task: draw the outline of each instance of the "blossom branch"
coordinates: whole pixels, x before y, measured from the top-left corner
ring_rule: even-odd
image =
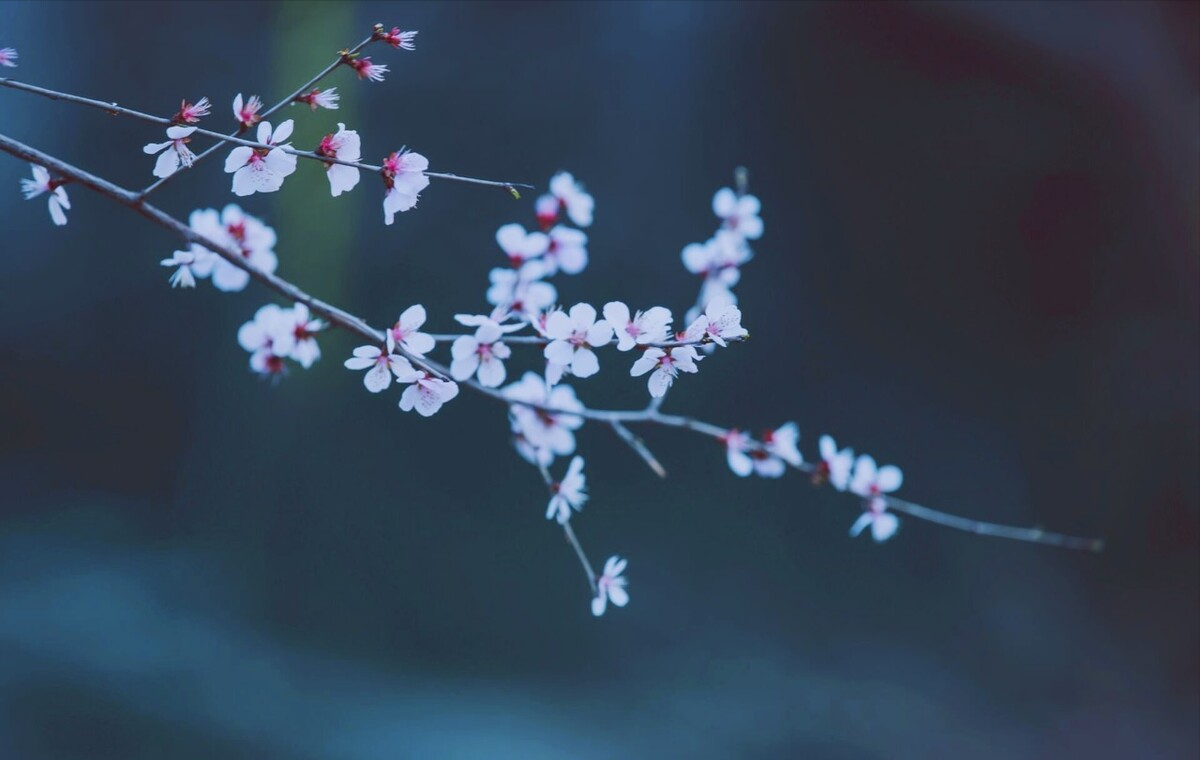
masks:
[[[115,115],[121,115],[159,125],[171,126],[177,123],[172,119],[157,116],[106,102],[49,89],[6,78],[0,78],[0,86],[31,93],[48,98],[99,109]],[[262,150],[278,150],[298,157],[319,161],[326,164],[339,164],[375,173],[383,172],[382,166],[340,159],[290,147],[270,145],[240,138],[240,132],[229,135],[196,127],[191,133],[217,139],[219,143],[195,157],[192,164],[219,148],[223,142]],[[484,186],[501,188],[511,193],[517,187],[534,189],[530,184],[480,179],[453,174],[424,171],[425,176],[441,179]],[[164,178],[137,194],[139,198],[144,198],[168,179]]]
[[[638,345],[642,348],[671,348],[687,346],[697,346],[710,345],[715,342],[709,337],[706,336],[695,340],[679,340],[643,343]],[[521,336],[508,334],[503,337],[503,342],[509,344],[522,344],[543,347],[550,343],[551,339],[536,335],[529,335]],[[435,342],[444,343],[452,343],[465,335],[460,334],[428,334]],[[726,338],[727,342],[741,342],[748,339],[749,335],[740,337]],[[616,347],[612,343],[600,347]]]
[[[312,296],[290,282],[249,264],[237,251],[230,250],[201,235],[170,215],[144,201],[140,193],[123,188],[66,162],[0,134],[0,150],[47,168],[131,209],[189,242],[205,247],[285,299],[302,304],[334,325],[361,337],[374,345],[385,345],[385,335],[362,319]],[[524,406],[551,414],[574,416],[607,424],[629,444],[630,439],[622,433],[626,423],[656,425],[687,430],[719,440],[727,440],[735,431],[685,416],[662,414],[654,404],[642,410],[563,409],[544,403],[512,399],[497,389],[486,387],[474,380],[465,380],[460,384],[508,406]],[[974,520],[935,510],[885,494],[871,497],[912,517],[972,533],[1080,550],[1101,551],[1103,541],[1043,531],[1039,528],[1021,528]],[[437,362],[409,352],[398,346],[397,350],[415,365],[443,377],[449,376],[448,370]],[[595,574],[568,524],[564,530],[584,565],[594,589]],[[791,467],[815,477],[820,474],[820,465],[801,462]],[[763,445],[749,440],[747,448],[763,452]]]

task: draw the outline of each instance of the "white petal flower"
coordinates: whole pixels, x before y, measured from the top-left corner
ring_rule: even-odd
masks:
[[[385,353],[380,347],[368,345],[355,348],[352,357],[344,362],[345,368],[353,370],[368,370],[363,377],[364,385],[371,393],[378,393],[389,387],[394,376],[400,378],[413,376],[417,373],[407,358],[391,353]]]
[[[724,228],[750,240],[758,239],[763,234],[763,222],[758,215],[761,207],[759,199],[752,195],[737,196],[731,188],[722,188],[715,193],[713,200],[713,211],[723,222]]]
[[[585,410],[571,386],[559,385],[550,390],[543,378],[532,372],[526,372],[520,381],[510,384],[503,389],[504,395],[511,400],[536,404],[560,411],[550,412],[520,404],[513,404],[510,408],[510,414],[514,427],[533,449],[547,451],[556,456],[567,456],[573,453],[576,445],[573,431],[582,426],[583,418],[571,413]]]
[[[451,374],[456,380],[465,380],[478,373],[479,382],[486,387],[497,387],[505,381],[506,373],[503,361],[511,356],[511,349],[499,339],[504,335],[501,327],[489,319],[478,327],[474,336],[461,336],[454,341],[451,350],[452,355]]]
[[[626,589],[627,581],[622,575],[627,565],[627,560],[612,556],[607,560],[602,574],[597,580],[597,595],[592,602],[592,613],[597,617],[603,615],[609,601],[619,607],[624,607],[628,603],[629,597]]]
[[[588,497],[585,491],[586,483],[586,478],[583,473],[584,461],[582,457],[576,455],[570,463],[567,473],[561,481],[550,485],[553,494],[549,502],[546,513],[546,519],[555,519],[560,524],[564,524],[569,521],[572,511],[581,511]]]
[[[18,66],[16,62],[19,57],[18,51],[16,49],[9,47],[0,48],[0,66],[10,67],[14,68]]]
[[[667,341],[672,317],[670,310],[663,307],[653,307],[645,312],[638,311],[632,318],[629,309],[623,302],[609,302],[603,307],[604,318],[611,325],[618,343],[617,348],[621,351],[628,351],[636,346]]]
[[[176,271],[170,276],[169,281],[172,287],[194,288],[196,279],[193,267],[196,262],[196,255],[191,251],[175,251],[170,258],[161,260],[161,265],[167,267],[176,267]]]
[[[754,465],[751,455],[752,440],[746,434],[735,429],[728,432],[723,439],[726,446],[727,462],[731,470],[740,477],[747,477],[754,471]]]
[[[662,397],[673,383],[679,372],[696,373],[698,369],[697,363],[701,358],[692,346],[681,346],[667,349],[651,348],[647,349],[631,368],[630,374],[635,377],[651,372],[648,382],[649,394],[656,399]]]
[[[800,466],[803,462],[803,458],[798,448],[798,443],[800,435],[797,424],[793,422],[789,422],[773,431],[766,432],[763,436],[763,446],[770,455],[779,459],[785,463],[794,466]]]
[[[323,320],[311,317],[308,306],[302,303],[295,303],[289,315],[291,321],[294,343],[287,357],[299,363],[305,369],[310,368],[312,364],[320,358],[320,349],[315,336],[327,326]]]
[[[556,365],[570,366],[570,372],[581,379],[595,374],[599,368],[598,358],[592,349],[604,346],[612,340],[613,328],[604,320],[596,321],[596,310],[590,305],[581,303],[573,306],[568,314],[558,311],[551,313],[546,322],[546,336],[552,340],[544,350],[545,358]]]
[[[258,115],[264,103],[257,95],[251,95],[245,102],[240,92],[233,101],[233,115],[243,129],[253,128],[262,118]]]
[[[279,375],[287,371],[283,360],[291,353],[295,343],[293,315],[292,310],[285,310],[274,304],[267,304],[259,309],[252,320],[243,324],[238,332],[238,342],[246,350],[251,353],[250,364],[252,370],[263,375]]]
[[[457,384],[451,381],[440,378],[426,371],[417,370],[407,378],[399,377],[400,382],[413,382],[402,394],[399,404],[400,409],[404,411],[416,410],[421,416],[428,417],[439,411],[442,405],[456,397],[459,391]]]
[[[727,301],[714,300],[709,303],[703,315],[697,318],[690,324],[685,332],[685,340],[690,341],[710,340],[723,347],[727,346],[727,340],[739,340],[747,336],[748,332],[741,325],[741,312],[736,306]]]
[[[196,127],[171,126],[167,128],[166,133],[168,141],[160,143],[148,143],[143,148],[144,153],[151,155],[159,154],[153,173],[155,177],[166,178],[175,173],[181,165],[190,168],[195,160],[195,154],[186,146],[191,134],[195,132]]]
[[[393,223],[395,214],[409,210],[416,205],[420,192],[428,186],[429,178],[425,173],[429,165],[428,159],[421,154],[409,151],[396,151],[384,159],[382,174],[387,191],[384,200],[385,223],[389,225]]]
[[[232,191],[239,196],[244,196],[259,192],[273,192],[279,190],[285,178],[296,170],[296,157],[280,148],[291,148],[285,142],[293,131],[294,123],[290,119],[283,122],[273,131],[270,122],[264,121],[258,125],[257,142],[270,147],[256,148],[237,146],[231,151],[225,162],[225,173],[233,173]]]
[[[869,524],[872,529],[872,535],[877,542],[881,542],[893,535],[898,527],[898,519],[892,514],[886,511],[886,500],[883,495],[897,490],[903,482],[903,473],[898,467],[891,465],[877,467],[875,460],[867,455],[860,455],[855,463],[849,489],[864,498],[865,511],[851,528],[851,535],[856,536]]]
[[[548,274],[553,274],[559,271],[571,275],[578,274],[586,268],[588,261],[587,234],[579,230],[561,225],[557,225],[548,232],[549,244],[542,258]]]
[[[489,304],[513,313],[527,316],[539,313],[553,304],[557,299],[557,292],[554,286],[540,279],[545,273],[544,268],[537,259],[526,263],[518,270],[507,268],[493,268],[489,274],[490,285],[486,297]]]
[[[338,123],[338,133],[325,135],[316,151],[318,155],[345,161],[357,162],[361,160],[360,139],[356,131],[346,129],[344,123]],[[328,163],[326,169],[332,196],[336,197],[353,189],[360,181],[360,172],[358,168],[336,163]]]
[[[850,448],[846,448],[839,451],[834,439],[828,435],[823,435],[819,440],[819,450],[822,461],[815,476],[818,481],[826,479],[839,491],[845,491],[849,486],[851,472],[854,461],[854,451]]]
[[[539,232],[528,232],[519,224],[511,223],[502,226],[498,229],[495,237],[498,244],[504,252],[514,269],[521,267],[526,261],[542,256],[548,249],[550,240],[546,234]]]
[[[409,307],[402,312],[396,323],[386,332],[387,347],[389,352],[395,352],[397,344],[407,353],[422,356],[433,349],[436,344],[435,340],[428,334],[420,331],[427,318],[425,307],[418,304]]]
[[[573,177],[569,172],[560,172],[553,177],[549,184],[550,196],[556,199],[561,209],[565,210],[567,215],[576,226],[587,227],[591,225],[593,220],[594,200]]]
[[[305,94],[299,95],[294,98],[293,103],[303,103],[309,105],[311,110],[314,112],[321,108],[332,110],[339,110],[339,104],[340,96],[336,91],[336,86],[322,91],[316,88]]]
[[[47,169],[37,165],[31,164],[33,179],[20,179],[20,186],[25,199],[30,200],[49,192],[48,204],[50,216],[55,225],[62,226],[68,222],[64,211],[70,209],[70,203],[65,189],[62,185],[62,180],[52,180]]]
[[[246,214],[236,204],[228,204],[221,212],[211,209],[197,209],[189,216],[189,225],[193,231],[226,249],[239,252],[246,263],[267,273],[274,273],[279,262],[273,249],[276,239],[275,231],[255,217]],[[201,278],[211,276],[214,286],[225,292],[239,291],[247,287],[250,277],[247,272],[224,259],[197,245],[193,245],[192,251],[196,258],[193,270],[196,277]]]

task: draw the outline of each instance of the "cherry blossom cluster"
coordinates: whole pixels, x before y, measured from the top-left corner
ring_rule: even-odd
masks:
[[[278,381],[295,365],[308,370],[322,355],[316,338],[329,327],[341,327],[361,340],[342,366],[361,375],[366,391],[379,395],[398,385],[397,408],[430,418],[465,388],[504,404],[514,449],[539,472],[548,492],[544,518],[560,528],[582,564],[592,593],[591,610],[597,616],[628,603],[627,558],[611,555],[597,574],[572,527],[590,499],[585,458],[577,452],[576,432],[588,421],[607,424],[660,476],[666,470],[624,423],[655,424],[693,431],[719,441],[734,475],[780,478],[789,468],[862,499],[862,512],[849,529],[852,537],[868,529],[878,543],[894,536],[899,524],[896,511],[976,532],[1097,550],[1100,542],[956,518],[891,496],[904,483],[901,469],[839,446],[829,434],[819,437],[817,459],[808,462],[800,452],[800,428],[792,421],[758,435],[659,411],[680,374],[693,374],[720,349],[748,338],[734,289],[764,230],[759,199],[747,193],[742,169],[735,188],[720,188],[711,200],[718,227],[709,240],[682,248],[683,267],[700,278],[699,294],[679,325],[666,305],[635,307],[621,301],[560,304],[554,277],[581,275],[589,261],[587,229],[593,224],[595,200],[572,174],[560,171],[534,203],[532,224],[504,223],[493,236],[503,259],[489,270],[485,313],[454,313],[453,320],[463,332],[440,335],[427,330],[428,313],[421,303],[404,307],[393,325],[380,332],[361,319],[315,299],[278,276],[277,235],[271,227],[234,204],[193,210],[186,224],[145,203],[145,197],[164,182],[226,146],[225,169],[236,197],[279,191],[304,157],[324,169],[333,198],[355,191],[365,170],[380,175],[385,224],[415,207],[431,177],[501,187],[519,199],[513,184],[433,173],[425,156],[402,148],[387,154],[378,167],[363,163],[360,133],[339,122],[309,151],[292,146],[293,119],[269,120],[285,105],[307,105],[309,113],[339,109],[337,89],[316,86],[328,73],[344,65],[365,81],[382,82],[390,69],[359,52],[373,41],[411,52],[418,32],[376,25],[370,36],[276,106],[267,109],[260,95],[238,93],[230,102],[235,131],[226,135],[199,126],[214,115],[210,99],[184,100],[169,119],[0,78],[0,84],[152,122],[165,128],[165,140],[144,144],[143,152],[154,157],[154,184],[136,194],[0,135],[0,148],[32,163],[32,178],[19,182],[26,200],[46,196],[52,223],[64,226],[71,205],[64,186],[73,180],[115,199],[179,234],[187,245],[161,260],[171,287],[190,288],[207,278],[219,292],[242,291],[253,277],[287,299],[290,305],[264,304],[236,333],[253,373]],[[644,410],[598,410],[586,406],[570,383],[598,376],[605,348],[624,355],[620,377],[645,378],[650,398]],[[531,347],[532,367],[511,380],[509,365],[517,347]],[[0,66],[16,67],[17,51],[0,47]],[[217,141],[198,155],[189,144],[200,137]],[[445,364],[434,355],[444,343]]]

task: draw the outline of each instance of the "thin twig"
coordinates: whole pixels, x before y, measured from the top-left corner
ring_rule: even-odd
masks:
[[[560,523],[567,540],[574,550],[586,574],[593,595],[598,595],[597,581],[594,570],[570,524],[570,520]],[[552,498],[555,494],[555,483],[546,465],[539,463],[538,468]]]
[[[695,340],[678,340],[638,344],[638,348],[672,348],[688,346],[701,346],[714,343],[708,336]],[[551,339],[542,336],[532,335],[518,335],[506,334],[496,341],[508,344],[524,344],[544,346],[551,342]],[[429,334],[435,342],[451,343],[461,337],[468,337],[461,334]],[[726,342],[741,342],[749,337],[742,337],[726,338]],[[606,346],[616,347],[616,342],[609,342]]]
[[[383,170],[382,166],[324,156],[311,151],[301,150],[285,146],[277,146],[240,138],[237,133],[229,135],[193,126],[193,135],[200,135],[218,140],[218,144],[199,154],[192,160],[192,165],[224,143],[228,143],[260,150],[279,150],[288,154],[328,164],[339,164],[378,174]],[[106,102],[49,89],[6,78],[0,78],[0,86],[27,92],[49,98],[100,109],[112,114],[121,115],[155,124],[168,126],[177,125],[173,119],[154,115]],[[532,189],[532,185],[504,181],[486,180],[446,173],[423,172],[429,177],[505,189],[520,187]],[[163,178],[138,194],[140,198],[146,197],[167,179]],[[176,173],[183,170],[182,166]]]
[[[139,193],[123,188],[54,157],[0,134],[0,150],[47,168],[126,206],[191,243],[203,246],[220,256],[287,300],[307,305],[312,312],[327,319],[331,324],[346,330],[376,345],[384,345],[384,334],[360,318],[310,295],[291,282],[253,266],[237,251],[227,249],[199,234],[180,221],[142,200]],[[553,414],[578,417],[601,422],[651,424],[688,430],[720,440],[727,438],[729,429],[684,416],[663,414],[653,407],[637,410],[560,409],[547,404],[509,399],[502,391],[484,386],[473,380],[465,380],[460,384],[508,406],[521,405]],[[1104,546],[1102,541],[1047,532],[1037,528],[1019,528],[963,518],[889,496],[882,496],[888,505],[913,517],[973,533],[1074,549],[1098,551]],[[398,345],[397,350],[414,364],[437,375],[448,377],[450,372],[440,363],[408,352]],[[811,475],[816,469],[815,465],[804,463],[794,468]],[[568,539],[583,557],[572,532],[568,531]]]
[[[668,473],[641,439],[630,431],[619,421],[610,421],[610,425],[620,438],[634,450],[660,478],[666,478]]]

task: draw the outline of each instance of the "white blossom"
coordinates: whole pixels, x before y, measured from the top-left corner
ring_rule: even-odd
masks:
[[[451,375],[458,381],[466,380],[477,373],[480,384],[486,387],[497,387],[505,381],[506,373],[503,361],[511,356],[511,349],[501,341],[503,332],[499,325],[489,319],[486,323],[480,324],[473,336],[459,336],[451,346],[452,362],[450,367]]]
[[[200,209],[193,211],[189,218],[189,226],[193,231],[226,249],[239,252],[247,264],[264,272],[273,273],[279,264],[273,249],[277,239],[274,230],[255,217],[244,213],[237,204],[228,204],[219,213],[214,209]],[[251,279],[247,272],[199,245],[193,245],[191,250],[196,258],[193,269],[196,278],[211,277],[214,286],[224,292],[236,292],[245,288]]]
[[[722,188],[714,195],[712,204],[714,213],[723,221],[724,228],[736,233],[749,240],[757,240],[763,234],[763,222],[758,215],[761,207],[759,199],[752,195],[738,196],[731,188]]]
[[[892,536],[898,528],[898,519],[892,514],[886,511],[886,501],[883,495],[897,490],[903,482],[903,473],[898,467],[891,465],[877,467],[875,460],[868,455],[860,455],[854,465],[854,469],[849,488],[852,492],[864,498],[865,510],[852,527],[850,531],[851,536],[857,536],[867,525],[871,526],[873,538],[879,543]]]
[[[672,317],[670,310],[659,306],[653,307],[644,312],[639,311],[631,318],[630,310],[626,304],[614,301],[606,304],[603,308],[604,317],[613,329],[617,342],[617,350],[628,351],[636,346],[667,341]]]
[[[326,135],[321,141],[316,151],[317,155],[346,161],[357,162],[361,160],[360,139],[356,131],[346,129],[344,123],[338,123],[338,132]],[[331,195],[335,197],[354,188],[360,180],[360,172],[358,168],[336,163],[329,163],[326,167],[327,177],[330,185]]]
[[[386,224],[392,225],[396,213],[409,210],[416,205],[420,192],[428,186],[429,178],[425,173],[429,165],[428,159],[419,153],[401,150],[390,154],[384,159],[382,174],[387,191],[383,204]]]
[[[418,356],[422,356],[433,349],[437,342],[428,334],[420,331],[427,318],[425,309],[422,305],[418,304],[409,307],[402,312],[395,324],[386,331],[386,344],[389,352],[394,352],[397,345],[407,352]]]
[[[14,68],[18,66],[16,62],[19,57],[18,51],[16,49],[9,47],[0,48],[0,66],[10,67]]]
[[[552,495],[546,511],[546,519],[555,519],[560,524],[564,524],[569,521],[572,511],[581,511],[588,497],[585,491],[586,483],[586,478],[583,473],[584,461],[581,456],[574,456],[571,461],[567,472],[562,481],[551,484]]]
[[[238,343],[250,353],[250,366],[253,371],[265,375],[279,375],[286,371],[284,360],[290,354],[295,344],[294,327],[291,310],[285,310],[274,304],[267,304],[260,308],[255,314],[253,319],[243,324],[238,332]]]
[[[596,321],[596,309],[589,304],[581,303],[571,307],[569,315],[560,311],[553,312],[548,318],[546,324],[546,336],[552,340],[544,350],[545,358],[555,364],[569,366],[572,374],[581,378],[589,377],[599,371],[599,363],[593,348],[602,347],[611,341],[613,333],[612,327],[604,320]]]
[[[402,394],[399,404],[400,409],[404,411],[416,410],[421,416],[428,417],[436,413],[444,404],[457,396],[459,391],[458,385],[452,381],[440,378],[427,371],[415,370],[410,374],[396,378],[401,382],[409,382],[413,383]]]
[[[603,615],[609,601],[619,607],[623,607],[628,603],[629,599],[626,588],[627,580],[622,574],[627,566],[627,560],[612,556],[607,560],[602,574],[597,580],[597,595],[593,600],[591,605],[593,614],[598,617]]]
[[[631,376],[640,376],[653,370],[648,380],[648,386],[651,397],[661,398],[673,383],[679,372],[695,373],[699,371],[696,363],[701,359],[693,346],[680,346],[666,349],[650,348],[635,362],[630,371]]]
[[[196,279],[193,269],[196,262],[196,254],[190,251],[175,251],[170,258],[164,259],[160,262],[163,267],[177,267],[168,280],[172,287],[194,288]]]
[[[528,316],[540,312],[553,304],[557,299],[557,290],[553,285],[540,279],[545,273],[544,268],[538,260],[526,262],[518,271],[510,268],[493,268],[489,274],[490,286],[485,297],[488,303],[520,315]]]
[[[48,204],[50,216],[55,225],[62,226],[67,223],[65,211],[71,208],[67,193],[61,182],[52,181],[47,168],[31,164],[33,179],[20,179],[21,191],[27,201],[49,192]]]
[[[264,104],[258,95],[252,95],[244,101],[243,96],[240,92],[233,101],[232,108],[235,119],[243,129],[253,128],[261,119],[259,112]]]
[[[394,374],[397,378],[414,376],[416,371],[407,358],[390,352],[385,353],[379,346],[365,345],[354,348],[352,358],[345,360],[344,365],[349,370],[368,370],[364,375],[363,382],[366,389],[372,393],[378,393],[390,387]]]
[[[355,70],[359,78],[377,82],[383,81],[385,75],[389,70],[386,65],[373,63],[369,56],[360,58],[352,59],[347,61],[348,65]]]
[[[583,425],[583,418],[571,412],[583,412],[584,407],[570,386],[562,385],[549,388],[543,378],[532,372],[526,372],[520,381],[510,384],[503,389],[504,395],[511,400],[536,404],[561,411],[550,412],[518,403],[510,406],[510,413],[514,426],[532,448],[547,451],[556,456],[568,456],[575,452],[574,431]]]
[[[283,122],[273,131],[270,122],[264,121],[258,125],[257,142],[268,147],[254,148],[239,145],[232,150],[226,160],[224,172],[233,174],[232,191],[239,196],[246,196],[258,192],[273,192],[279,190],[285,178],[296,170],[297,157],[286,152],[281,148],[290,148],[290,144],[284,143],[293,132],[294,121],[290,119]]]
[[[747,476],[752,472],[762,477],[775,478],[781,477],[785,473],[787,465],[799,466],[803,460],[797,446],[799,431],[795,423],[788,423],[773,431],[764,432],[761,444],[755,444],[749,436],[737,430],[730,430],[724,438],[727,449],[727,460],[731,470],[741,477]]]
[[[588,238],[585,232],[561,225],[556,225],[548,232],[549,244],[542,258],[548,275],[552,275],[558,271],[571,275],[579,274],[586,268],[588,261],[588,253],[586,247]]]
[[[290,313],[286,313],[291,321],[293,344],[287,356],[298,362],[303,368],[307,369],[320,358],[320,349],[316,339],[316,334],[325,328],[326,324],[323,320],[311,317],[310,311],[307,305],[302,303],[295,303]]]
[[[174,121],[181,123],[193,124],[198,122],[201,118],[209,115],[211,111],[211,103],[207,97],[203,97],[194,104],[190,104],[185,98],[181,103],[180,109],[173,118]]]
[[[339,105],[340,95],[336,92],[337,87],[332,87],[322,91],[317,88],[315,88],[308,93],[296,96],[293,102],[303,103],[310,106],[311,111],[315,112],[320,108],[331,110],[339,110]]]
[[[849,487],[850,477],[854,461],[854,451],[850,448],[839,450],[834,439],[828,435],[822,435],[819,441],[819,452],[822,460],[817,473],[818,479],[827,479],[838,491],[844,491]]]
[[[723,301],[736,304],[737,299],[731,288],[740,280],[740,266],[750,260],[752,253],[741,236],[728,230],[719,230],[714,237],[704,243],[693,243],[684,248],[681,255],[685,267],[690,272],[704,276],[697,308],[690,310],[684,320],[690,323],[712,301]]]
[[[727,301],[714,300],[709,303],[703,315],[699,316],[690,324],[685,332],[685,340],[690,341],[710,340],[723,347],[727,346],[727,340],[738,340],[747,336],[748,332],[741,325],[741,312],[736,306]]]
[[[419,33],[416,31],[402,31],[397,27],[393,27],[391,31],[382,35],[381,39],[397,49],[401,49],[411,51],[415,49],[415,36]]]
[[[549,184],[550,191],[549,196],[542,196],[538,202],[539,216],[543,215],[543,209],[548,207],[552,201],[542,200],[548,197],[554,199],[560,209],[565,211],[568,217],[577,227],[589,227],[593,222],[594,200],[573,177],[569,172],[561,172],[553,176]]]
[[[177,171],[181,165],[190,169],[196,156],[186,145],[191,134],[196,131],[196,127],[171,126],[166,129],[167,141],[160,143],[148,143],[143,148],[144,153],[150,155],[159,154],[152,175],[161,178],[169,177]]]
[[[528,232],[519,224],[512,223],[501,226],[497,231],[495,239],[508,258],[513,268],[520,268],[526,261],[542,256],[547,250],[551,241],[546,234],[539,232]]]

